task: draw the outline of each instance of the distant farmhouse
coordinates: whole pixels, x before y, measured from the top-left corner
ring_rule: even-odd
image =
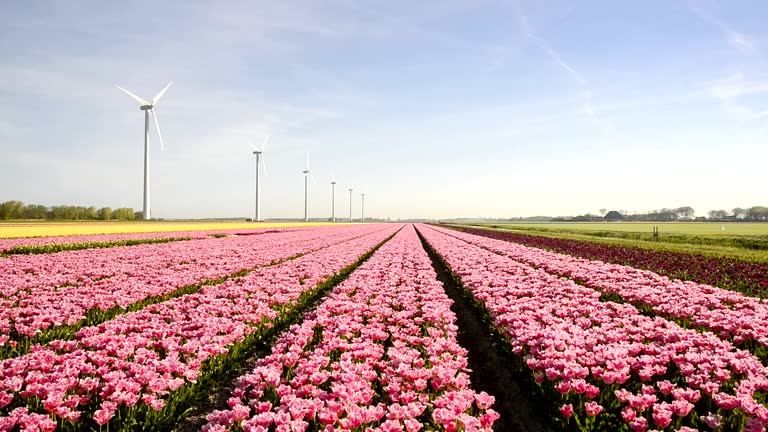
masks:
[[[624,216],[622,215],[617,211],[609,211],[604,217],[604,221],[611,222],[622,221],[624,220]]]

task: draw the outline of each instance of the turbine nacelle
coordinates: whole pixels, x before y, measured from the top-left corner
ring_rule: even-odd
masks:
[[[258,155],[262,154],[264,151],[267,142],[270,136],[266,135],[261,147],[259,148],[254,145],[249,139],[248,144],[253,150],[253,154]]]
[[[315,185],[317,182],[315,178],[311,173],[309,161],[309,153],[307,153],[306,166],[306,167],[302,172],[304,175],[310,177]]]
[[[161,147],[164,151],[164,144],[156,112],[154,109],[154,105],[158,103],[161,98],[173,83],[171,80],[150,102],[119,86],[114,85],[120,90],[127,94],[130,97],[140,104],[140,110],[147,111],[147,116],[151,110],[151,112],[156,128]],[[148,133],[147,129],[144,133]]]

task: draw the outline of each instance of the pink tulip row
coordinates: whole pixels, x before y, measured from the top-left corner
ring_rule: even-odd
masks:
[[[464,371],[467,366],[466,351],[457,344],[456,316],[450,309],[451,303],[431,266],[431,260],[421,246],[413,226],[408,226],[379,250],[332,293],[301,325],[293,326],[273,347],[272,354],[260,360],[253,372],[240,377],[229,403],[230,409],[211,413],[204,431],[221,431],[237,428],[249,432],[322,430],[327,431],[366,431],[370,432],[436,430],[491,431],[498,414],[491,409],[494,397],[471,390],[468,376]]]
[[[0,238],[0,253],[5,253],[17,247],[28,247],[48,245],[66,245],[96,243],[106,243],[130,240],[161,239],[169,238],[204,238],[217,233],[211,233],[203,231],[196,231],[192,232],[162,232],[140,233],[113,234],[91,235],[63,236],[39,237],[5,238]]]
[[[714,332],[740,346],[744,341],[754,341],[763,348],[768,348],[768,304],[762,300],[736,292],[688,281],[673,280],[649,271],[637,269],[631,267],[583,259],[507,242],[435,227],[439,231],[521,262],[529,264],[553,274],[562,275],[581,281],[590,287],[606,293],[616,294],[626,301],[639,306],[648,306],[656,313],[693,327],[698,327]],[[765,360],[768,353],[755,347],[752,351],[759,354]]]
[[[688,330],[661,318],[650,318],[641,314],[632,305],[601,301],[599,292],[476,246],[427,226],[419,226],[419,230],[479,303],[484,305],[492,321],[508,342],[510,352],[517,356],[519,370],[540,384],[543,393],[550,399],[560,403],[561,421],[581,430],[606,427],[620,418],[624,425],[622,430],[643,431],[650,429],[692,431],[699,427],[713,429],[762,431],[768,422],[768,408],[763,404],[764,392],[768,390],[768,370],[751,354],[712,334]]]
[[[262,334],[280,317],[295,310],[301,298],[314,292],[320,283],[351,264],[395,232],[399,226],[388,226],[365,236],[337,244],[276,266],[258,269],[243,277],[227,281],[219,285],[203,287],[199,292],[150,306],[140,311],[123,315],[98,326],[82,328],[74,341],[53,341],[47,347],[37,346],[27,355],[0,362],[0,430],[9,430],[17,425],[30,431],[42,414],[50,415],[61,427],[69,423],[85,422],[96,427],[110,422],[119,409],[122,421],[129,421],[139,410],[149,417],[178,402],[174,399],[189,392],[179,392],[180,387],[199,379],[206,361],[213,364],[235,346]]]
[[[203,230],[198,231],[153,232],[86,235],[8,238],[0,238],[0,254],[20,246],[37,246],[57,244],[63,245],[97,243],[108,243],[127,240],[158,239],[184,238],[199,239],[215,236],[228,235],[242,235],[259,234],[263,232],[276,232],[300,230],[305,228],[281,228],[268,230],[260,229]]]
[[[30,339],[43,330],[64,325],[73,325],[85,319],[87,311],[106,311],[116,307],[123,308],[146,299],[171,293],[183,287],[196,285],[208,280],[214,280],[296,255],[320,249],[338,242],[383,229],[382,225],[319,228],[263,235],[221,239],[205,239],[171,243],[76,251],[47,255],[19,255],[0,260],[0,347],[9,342],[12,333]]]

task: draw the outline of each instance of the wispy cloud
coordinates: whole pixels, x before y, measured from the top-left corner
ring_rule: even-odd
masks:
[[[768,79],[746,80],[742,72],[738,72],[712,85],[711,92],[714,97],[721,99],[729,99],[741,96],[745,96],[768,92]]]
[[[746,79],[744,74],[741,70],[745,66],[741,65],[739,71],[713,84],[710,89],[710,95],[721,104],[722,108],[729,116],[742,123],[750,122],[755,115],[755,111],[739,99],[751,95],[768,92],[768,79]],[[743,62],[760,57],[760,53],[756,50],[754,40],[741,32],[736,30],[718,16],[720,5],[717,0],[688,0],[689,9],[697,16],[706,22],[710,23],[719,29],[725,42],[742,56]]]
[[[587,82],[585,78],[565,61],[559,53],[555,50],[554,50],[549,42],[533,33],[524,16],[521,11],[521,20],[526,31],[526,36],[538,47],[546,53],[549,57],[572,77],[576,81],[581,85],[587,87]]]
[[[728,45],[737,50],[743,52],[755,52],[755,47],[754,42],[746,35],[735,30],[724,21],[717,16],[716,12],[719,6],[716,0],[688,0],[688,4],[691,11],[702,19],[718,27],[722,34],[724,39]]]
[[[710,89],[710,95],[720,102],[725,112],[738,121],[746,123],[751,121],[760,116],[754,109],[744,104],[741,100],[745,97],[768,92],[768,79],[755,79],[747,80],[742,72],[738,72],[727,77],[713,84]]]
[[[526,37],[537,47],[541,50],[571,78],[581,89],[582,102],[581,107],[581,113],[589,117],[598,130],[607,135],[620,137],[619,133],[611,123],[599,115],[598,111],[593,104],[593,92],[588,80],[578,71],[567,62],[548,40],[538,35],[530,23],[528,18],[521,6],[517,1],[513,1],[513,5],[518,22]]]

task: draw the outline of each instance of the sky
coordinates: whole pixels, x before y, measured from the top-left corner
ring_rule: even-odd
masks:
[[[315,183],[309,182],[310,218],[331,216],[331,174],[337,179],[336,216],[349,217],[349,185],[353,186],[353,217],[360,217],[363,192],[366,217],[413,218],[556,216],[596,213],[602,208],[641,212],[666,207],[692,206],[700,216],[713,209],[768,205],[765,189],[768,153],[768,39],[768,3],[763,0],[618,0],[434,0],[415,2],[401,0],[145,1],[44,1],[0,2],[0,199],[50,205],[63,204],[142,208],[144,118],[138,104],[116,88],[117,84],[149,100],[172,79],[174,83],[156,106],[165,146],[161,151],[154,127],[150,133],[152,216],[164,218],[253,217],[255,161],[248,141],[260,145],[265,135],[271,136],[264,153],[268,176],[261,178],[262,218],[301,218],[304,211],[304,169],[308,152]]]

